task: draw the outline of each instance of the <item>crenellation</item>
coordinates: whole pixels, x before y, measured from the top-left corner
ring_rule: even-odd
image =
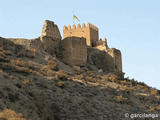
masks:
[[[63,30],[70,30],[83,29],[92,29],[96,31],[98,31],[98,27],[97,27],[94,25],[90,23],[89,22],[86,27],[86,24],[83,23],[82,26],[79,24],[76,26],[74,23],[71,28],[71,25],[68,25],[68,27],[64,26],[63,25]]]
[[[77,29],[81,29],[81,25],[79,23],[77,26]]]
[[[71,30],[71,25],[68,25],[68,30]]]
[[[82,28],[86,28],[86,26],[83,22],[82,27]]]
[[[63,26],[63,30],[67,30],[68,28],[65,26]]]
[[[80,37],[84,37],[86,40],[87,45],[90,46],[94,46],[96,45],[96,41],[100,40],[99,39],[98,32],[98,27],[97,27],[94,25],[90,23],[87,24],[87,26],[86,28],[86,24],[83,23],[82,26],[79,24],[76,26],[74,23],[71,28],[70,24],[69,26],[68,24],[68,28],[67,30],[64,26],[63,33],[63,39],[67,37],[75,36]]]
[[[97,27],[94,25],[90,23],[88,23],[87,26],[88,27],[93,29],[97,31],[98,31],[98,27]]]
[[[73,23],[73,28],[71,29],[76,29],[76,25],[74,24]]]

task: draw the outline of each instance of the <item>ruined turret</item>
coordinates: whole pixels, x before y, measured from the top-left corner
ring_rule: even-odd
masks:
[[[47,20],[46,19],[42,29],[42,33],[40,39],[42,42],[44,50],[49,53],[53,55],[58,52],[59,47],[61,38],[60,32],[57,25],[55,24],[54,23],[54,22]]]

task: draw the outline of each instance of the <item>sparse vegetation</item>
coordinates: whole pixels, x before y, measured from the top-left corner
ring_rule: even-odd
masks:
[[[58,64],[55,62],[51,60],[48,61],[48,67],[47,65],[48,69],[49,69],[53,70],[58,71]]]
[[[160,110],[160,106],[159,104],[156,108],[159,112]]]
[[[150,106],[149,109],[152,113],[155,109],[154,107]]]
[[[153,95],[157,95],[157,90],[153,89],[151,89],[151,94]]]
[[[117,96],[116,97],[116,101],[120,103],[123,103],[129,99],[127,98],[125,98],[121,95]]]
[[[30,80],[27,79],[23,81],[23,84],[26,85],[30,84]]]
[[[68,76],[64,71],[60,70],[55,73],[57,74],[59,79],[64,79],[62,80],[67,79]]]
[[[73,117],[82,116],[81,120],[82,119],[111,119],[109,113],[113,114],[112,117],[115,116],[115,120],[117,120],[121,117],[115,115],[124,114],[123,111],[127,111],[129,113],[133,111],[146,113],[148,112],[160,112],[160,108],[159,103],[160,96],[159,91],[150,87],[143,83],[140,83],[134,79],[130,80],[129,78],[124,79],[120,79],[117,74],[113,73],[97,72],[89,70],[85,66],[74,68],[71,66],[63,66],[60,60],[55,57],[47,59],[40,58],[38,55],[44,53],[35,53],[39,51],[35,51],[34,57],[27,57],[26,53],[27,54],[31,52],[31,50],[26,52],[24,48],[20,47],[15,49],[15,45],[11,45],[14,47],[9,47],[9,50],[2,50],[5,48],[0,48],[0,82],[1,80],[0,89],[0,110],[3,110],[0,113],[0,119],[12,120],[14,119],[9,119],[11,115],[15,116],[18,120],[24,119],[22,115],[15,113],[18,111],[22,111],[23,114],[29,118],[26,119],[32,119],[39,120],[38,118],[46,120],[59,119],[65,115],[65,119],[72,119]],[[11,110],[4,110],[6,108],[14,108],[15,111]],[[104,115],[107,118],[103,118]],[[70,70],[68,73],[68,68]],[[73,70],[73,72],[69,72]]]
[[[25,119],[21,113],[18,113],[18,114],[14,111],[10,109],[6,109],[2,111],[0,111],[0,120],[25,120]]]
[[[64,88],[65,84],[63,81],[58,81],[57,83],[57,87],[58,86],[62,88]]]

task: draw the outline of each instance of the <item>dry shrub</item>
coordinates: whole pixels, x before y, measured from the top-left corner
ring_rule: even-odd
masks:
[[[118,78],[118,76],[114,74],[113,74],[109,73],[111,74],[106,74],[102,76],[102,81],[108,81],[115,82]]]
[[[160,111],[160,105],[155,108],[159,111]]]
[[[35,64],[31,61],[30,60],[27,64],[28,67],[32,69],[36,68],[35,67]]]
[[[46,73],[47,76],[51,76],[55,75],[55,72],[49,69],[48,69]]]
[[[155,110],[155,108],[151,106],[149,106],[149,109],[151,112]]]
[[[7,50],[3,50],[3,53],[6,55],[11,55],[13,53],[11,51]]]
[[[108,75],[110,74],[106,74],[102,76],[102,81],[108,81],[110,76]]]
[[[32,70],[30,69],[29,68],[16,66],[15,68],[15,72],[24,73],[28,74],[32,73]]]
[[[63,81],[58,81],[57,84],[58,87],[64,88],[65,84]]]
[[[26,62],[25,64],[24,60],[20,59],[15,59],[17,60],[12,59],[11,61],[10,59],[10,62],[12,65],[19,66],[23,67],[26,66]]]
[[[128,100],[128,98],[124,98],[121,94],[120,96],[116,96],[116,101],[120,103],[122,103]]]
[[[66,79],[68,76],[64,71],[60,70],[57,72],[55,73],[57,74],[59,79]]]
[[[0,114],[0,120],[26,120],[22,117],[24,116],[20,113],[17,114],[15,111],[8,109],[1,111]]]
[[[112,74],[110,75],[110,79],[112,82],[116,82],[114,81],[118,80],[118,76],[114,74]]]
[[[85,75],[82,74],[74,76],[74,78],[80,80],[84,79],[84,76]]]
[[[18,66],[20,66],[24,67],[25,65],[25,64],[24,60],[18,59],[15,61],[15,64]]]
[[[54,70],[58,71],[58,64],[55,62],[51,60],[49,60],[48,63],[48,69]]]
[[[86,76],[85,79],[87,81],[91,81],[89,82],[94,81],[94,78],[89,76],[88,76]]]
[[[123,85],[128,85],[128,82],[125,80],[119,82]]]
[[[151,90],[151,94],[153,95],[157,95],[158,92],[156,91],[158,90],[152,89]]]
[[[102,79],[102,75],[101,74],[97,74],[96,79]]]
[[[137,90],[133,87],[122,86],[119,88],[123,91],[132,91]]]
[[[24,79],[23,84],[26,85],[30,84],[30,80],[25,80]]]
[[[4,56],[1,56],[0,54],[0,62],[9,62],[9,59]]]

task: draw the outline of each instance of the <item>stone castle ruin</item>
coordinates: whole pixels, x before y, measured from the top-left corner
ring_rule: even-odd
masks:
[[[80,24],[77,25],[77,28],[75,24],[74,23],[72,28],[70,25],[68,27],[64,26],[63,29],[63,39],[62,41],[64,48],[68,47],[67,48],[69,49],[65,49],[65,51],[65,53],[73,53],[74,54],[67,55],[65,54],[64,60],[65,59],[70,64],[74,65],[78,65],[76,62],[78,61],[79,65],[84,65],[87,61],[87,55],[89,60],[90,54],[95,48],[96,49],[101,51],[105,51],[105,55],[102,56],[106,56],[105,60],[107,61],[104,61],[109,63],[104,63],[102,66],[98,66],[104,70],[107,70],[111,72],[122,72],[122,63],[121,52],[118,50],[114,48],[112,48],[110,49],[107,44],[107,40],[105,37],[104,40],[100,39],[99,38],[99,32],[98,27],[89,23],[88,22],[87,27],[84,23],[82,26],[82,28]],[[68,48],[71,44],[72,48]],[[91,52],[87,53],[87,49]],[[103,68],[103,65],[104,65],[106,64],[105,68]],[[85,43],[84,41],[86,41],[86,45]],[[71,60],[67,60],[68,58]],[[101,60],[100,62],[102,62]]]
[[[100,39],[99,38],[99,32],[98,27],[89,23],[87,25],[83,24],[82,25],[78,24],[77,27],[74,23],[72,27],[69,25],[68,27],[64,26],[63,29],[63,40],[62,38],[59,30],[57,25],[53,22],[46,19],[43,27],[41,36],[35,39],[13,39],[9,38],[7,39],[17,44],[25,46],[28,49],[33,49],[35,50],[37,54],[41,54],[44,58],[45,53],[56,57],[62,61],[66,64],[72,66],[81,66],[79,67],[87,66],[94,70],[100,70],[100,69],[104,72],[112,72],[117,73],[123,76],[122,67],[122,61],[121,54],[120,50],[113,48],[109,48],[107,44],[107,40],[105,37],[104,40]],[[3,45],[3,41],[1,41],[2,43]]]

